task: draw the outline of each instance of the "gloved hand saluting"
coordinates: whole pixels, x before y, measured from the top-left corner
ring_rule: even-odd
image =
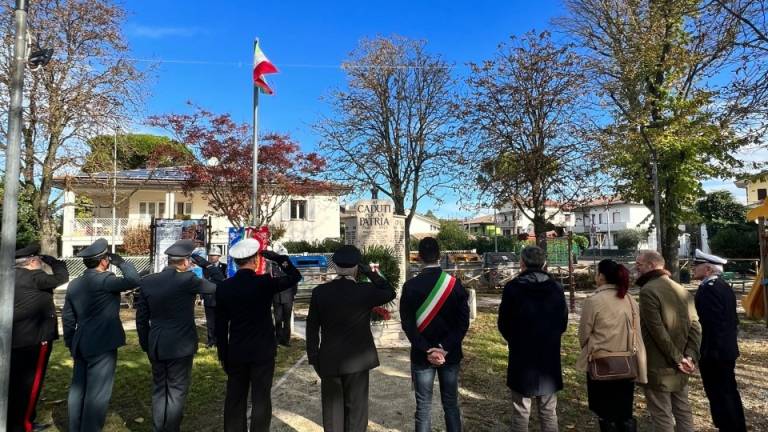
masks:
[[[51,256],[47,255],[40,255],[39,257],[42,262],[50,266],[56,262],[57,261],[59,261],[57,259]]]
[[[266,259],[273,261],[279,264],[281,264],[289,260],[288,256],[279,254],[276,252],[269,250],[265,250],[260,252],[261,256],[265,258]]]
[[[210,266],[212,264],[211,263],[201,256],[197,254],[193,254],[190,258],[196,265],[202,268],[206,268]]]
[[[365,275],[368,275],[373,273],[373,271],[370,266],[370,265],[366,263],[361,262],[358,264],[358,268],[359,272]]]
[[[108,253],[107,256],[109,260],[112,265],[119,266],[124,263],[125,263],[125,261],[120,255],[112,253]]]

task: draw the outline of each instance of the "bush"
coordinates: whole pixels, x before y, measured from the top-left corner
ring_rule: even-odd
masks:
[[[619,250],[636,250],[638,245],[643,238],[642,233],[638,230],[623,230],[615,233],[614,236],[614,242]]]
[[[589,246],[589,240],[586,236],[575,234],[574,233],[572,240],[573,240],[573,244],[577,245],[581,250],[586,250]]]
[[[320,242],[296,241],[291,241],[283,243],[289,253],[308,253],[312,254],[325,253],[332,253],[339,249],[343,244],[343,243],[335,239],[328,238]]]
[[[138,256],[147,255],[150,253],[151,237],[151,232],[150,228],[144,225],[140,225],[136,226],[128,227],[123,231],[123,242],[122,249],[126,255],[133,256]]]
[[[759,243],[756,225],[744,223],[745,224],[734,224],[726,226],[718,231],[709,241],[712,252],[717,255],[730,258],[759,258]]]
[[[495,251],[495,241],[498,243],[498,252],[519,252],[522,244],[518,239],[514,238],[499,236],[494,242],[494,238],[481,237],[468,243],[467,249],[476,249],[477,253],[482,255],[483,253]]]
[[[469,248],[470,242],[469,235],[458,222],[452,221],[442,221],[440,230],[436,237],[440,247],[441,251],[454,250],[464,250]]]
[[[400,283],[400,272],[399,263],[394,249],[386,246],[371,246],[361,251],[362,253],[362,262],[367,264],[374,263],[378,263],[379,272],[391,283],[393,287],[398,287]],[[361,274],[360,277],[365,278]]]

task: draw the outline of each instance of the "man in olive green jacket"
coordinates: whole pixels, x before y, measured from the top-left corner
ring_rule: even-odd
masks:
[[[701,338],[701,330],[692,297],[684,288],[669,278],[669,273],[664,269],[664,258],[655,251],[644,251],[639,254],[636,261],[636,268],[639,276],[636,282],[641,288],[640,295],[640,317],[643,340],[646,348],[648,375],[648,382],[645,388],[646,399],[655,432],[694,432],[691,407],[688,398],[688,377],[695,369],[698,361]]]

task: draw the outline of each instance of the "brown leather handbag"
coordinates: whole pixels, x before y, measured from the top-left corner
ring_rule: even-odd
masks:
[[[615,380],[636,379],[638,375],[637,348],[637,330],[634,309],[631,302],[628,298],[632,316],[632,331],[628,337],[628,350],[618,352],[600,351],[590,354],[588,361],[588,372],[591,379],[597,381],[608,381]]]

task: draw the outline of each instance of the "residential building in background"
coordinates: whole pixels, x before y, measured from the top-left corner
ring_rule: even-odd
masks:
[[[758,175],[747,178],[740,179],[734,182],[737,187],[745,189],[746,193],[746,203],[748,207],[753,207],[763,202],[768,196],[768,171],[758,174]]]
[[[112,214],[113,202],[112,173],[82,174],[71,177],[57,177],[54,181],[56,187],[63,190],[65,203],[62,222],[61,257],[69,257],[98,238],[103,237],[111,241],[113,232],[116,246],[123,245],[123,233],[130,227],[149,227],[153,218],[186,219],[211,219],[211,245],[220,246],[225,255],[228,241],[228,229],[232,224],[224,217],[215,216],[202,192],[183,193],[183,185],[187,181],[186,174],[180,168],[161,168],[156,170],[136,169],[116,172],[117,203],[114,230]],[[340,216],[339,197],[349,192],[348,188],[340,185],[318,195],[288,197],[270,223],[283,226],[286,231],[281,241],[307,240],[311,242],[340,237]],[[88,197],[93,204],[86,209],[77,207],[78,196]]]

